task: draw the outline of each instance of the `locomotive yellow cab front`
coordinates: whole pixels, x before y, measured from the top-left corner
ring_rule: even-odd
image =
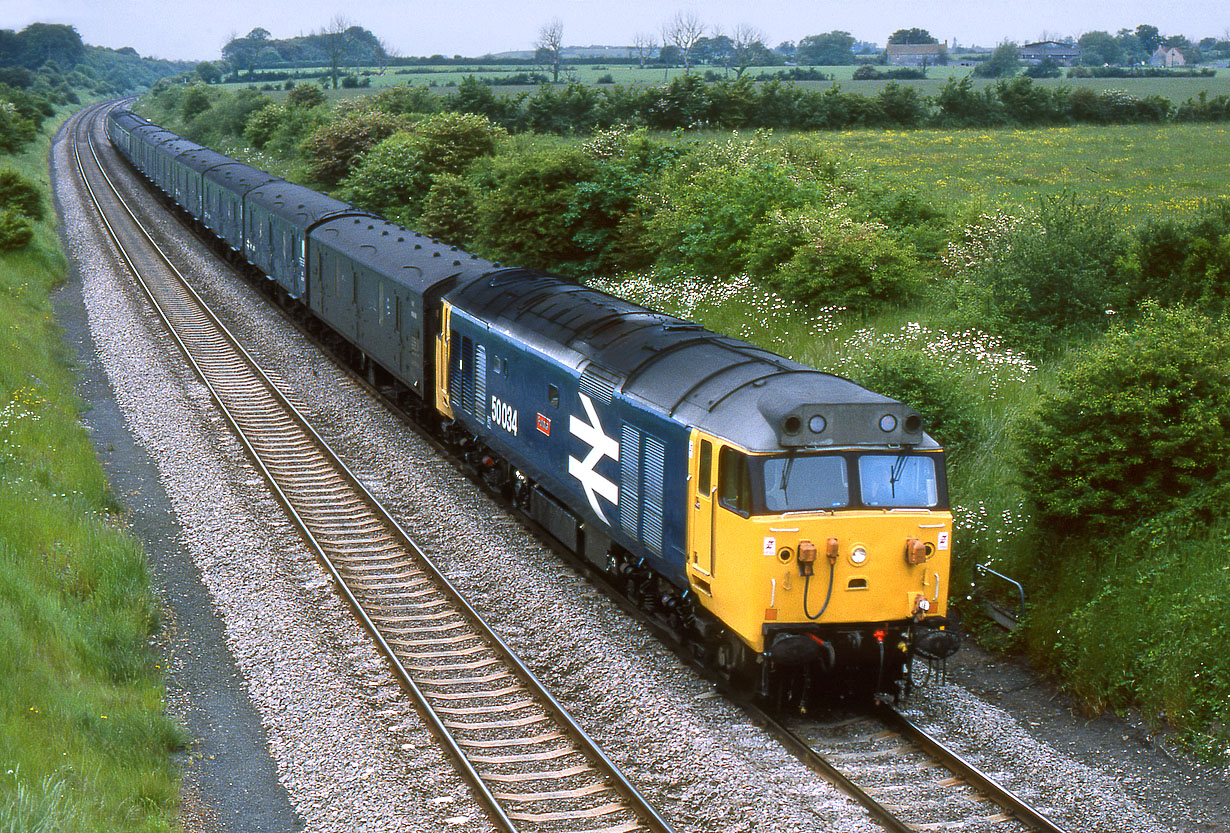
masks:
[[[801,448],[770,454],[749,452],[697,431],[693,437],[688,579],[699,603],[714,613],[749,650],[773,662],[788,665],[808,661],[824,672],[885,664],[890,678],[898,677],[916,625],[939,622],[946,616],[952,524],[947,504],[942,451],[936,448],[892,447]]]

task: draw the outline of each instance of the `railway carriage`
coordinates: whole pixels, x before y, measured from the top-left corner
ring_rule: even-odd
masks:
[[[952,527],[941,448],[924,433],[920,414],[901,403],[749,344],[539,271],[501,267],[318,193],[217,155],[126,112],[111,114],[107,131],[121,154],[231,250],[276,283],[280,302],[330,328],[373,382],[393,382],[403,402],[435,426],[454,452],[571,550],[605,573],[632,599],[714,667],[765,693],[787,687],[813,692],[853,680],[893,695],[908,687],[911,655],[948,656],[959,643],[945,618]]]

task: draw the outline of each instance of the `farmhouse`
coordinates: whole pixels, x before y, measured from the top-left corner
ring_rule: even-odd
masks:
[[[1020,48],[1019,57],[1021,61],[1027,64],[1036,65],[1049,58],[1062,66],[1071,66],[1079,62],[1081,55],[1081,50],[1079,46],[1056,41],[1043,41],[1041,42],[1025,44]]]
[[[1184,66],[1186,63],[1186,59],[1180,50],[1172,47],[1168,48],[1160,45],[1149,60],[1149,65],[1157,67],[1167,67]]]
[[[947,54],[947,44],[888,44],[886,51],[887,64],[898,66],[935,66],[946,62]]]

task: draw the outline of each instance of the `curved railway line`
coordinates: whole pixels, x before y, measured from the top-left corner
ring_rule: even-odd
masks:
[[[469,606],[400,527],[326,446],[273,379],[268,378],[200,301],[128,210],[95,154],[91,134],[89,159],[78,154],[78,171],[101,215],[108,204],[120,218],[104,223],[148,297],[284,506],[400,679],[498,827],[505,830],[614,832],[671,829]],[[772,714],[745,702],[743,708],[802,760],[861,804],[878,824],[895,833],[942,830],[1064,833],[1064,829],[930,736],[893,708],[827,725],[817,720]],[[669,644],[673,638],[619,595],[588,565],[561,552],[576,567]],[[89,113],[105,112],[102,107],[80,113],[70,125],[75,153]],[[361,371],[350,368],[355,380],[380,397]],[[120,242],[121,235],[144,241],[130,251]],[[346,358],[320,345],[343,365]],[[409,420],[395,402],[387,406]],[[688,662],[710,678],[712,671]]]
[[[666,833],[672,829],[427,558],[425,554],[325,444],[278,385],[261,370],[197,296],[156,243],[144,232],[104,169],[94,146],[94,127],[105,104],[81,111],[69,125],[75,168],[113,242],[184,355],[207,387],[256,465],[387,660],[497,828],[509,831],[585,831],[589,833],[628,833],[641,830]]]

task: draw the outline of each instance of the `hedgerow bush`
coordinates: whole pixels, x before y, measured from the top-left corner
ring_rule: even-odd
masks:
[[[402,118],[375,110],[354,108],[318,128],[302,143],[302,156],[309,165],[308,172],[313,179],[328,184],[335,184],[350,172],[359,162],[362,155],[385,139],[405,129],[408,125]]]
[[[39,220],[45,216],[41,190],[33,183],[11,169],[0,170],[0,208],[12,210],[32,219]]]
[[[1135,241],[1129,256],[1124,259],[1124,270],[1134,299],[1153,298],[1163,304],[1183,303],[1195,306],[1214,316],[1227,312],[1230,299],[1230,200],[1217,200],[1204,204],[1195,217],[1187,221],[1168,218],[1153,219],[1135,232]]]
[[[945,260],[954,277],[937,288],[938,294],[961,326],[987,329],[1037,353],[1053,352],[1074,338],[1089,338],[1104,331],[1128,299],[1118,259],[1127,246],[1127,236],[1116,220],[1112,205],[1104,199],[1085,201],[1067,192],[1041,201],[1036,211],[1026,217],[984,216],[966,228],[964,241],[949,250]]]
[[[793,252],[789,259],[765,279],[767,284],[788,298],[814,307],[841,306],[859,314],[869,313],[888,304],[902,304],[918,296],[923,286],[917,259],[911,250],[892,237],[882,224],[857,220],[839,210],[809,208],[790,215],[782,215],[778,228],[803,241]]]
[[[0,252],[13,251],[27,247],[33,236],[33,226],[30,220],[17,210],[6,208],[0,208]]]
[[[1113,332],[1078,357],[1073,367],[1061,375],[1058,389],[1046,395],[1014,428],[1015,456],[1023,485],[1036,510],[1040,527],[1058,536],[1091,536],[1104,540],[1172,507],[1219,476],[1230,449],[1230,335],[1221,323],[1188,308],[1167,309],[1149,302],[1137,326]]]
[[[445,113],[429,116],[418,123],[386,138],[369,151],[358,163],[343,184],[343,196],[357,204],[408,225],[417,218],[431,189],[434,177],[444,174],[463,175],[478,158],[492,155],[506,135],[505,131],[484,117],[472,114]],[[468,221],[468,215],[449,226],[457,234]],[[444,218],[436,215],[434,222],[443,222]],[[456,193],[456,184],[449,187]]]

